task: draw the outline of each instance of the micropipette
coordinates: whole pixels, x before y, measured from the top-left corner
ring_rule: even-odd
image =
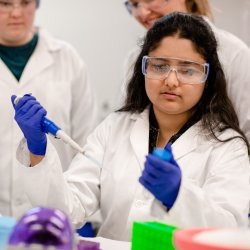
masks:
[[[63,142],[70,145],[73,148],[79,152],[83,154],[89,159],[99,165],[101,164],[91,157],[87,155],[86,154],[82,147],[78,144],[68,135],[59,127],[53,122],[46,117],[44,117],[42,121],[42,128],[45,133],[53,135],[54,137],[58,139],[62,139]],[[23,96],[17,96],[14,101],[14,105],[16,105]]]

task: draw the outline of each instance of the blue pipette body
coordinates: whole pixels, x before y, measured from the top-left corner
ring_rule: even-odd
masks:
[[[170,160],[172,156],[170,152],[167,150],[163,148],[155,148],[152,153],[153,155],[163,160],[168,161]]]
[[[45,116],[42,122],[42,126],[43,130],[45,133],[49,133],[56,137],[58,130],[62,129],[59,127],[53,122],[46,117]]]

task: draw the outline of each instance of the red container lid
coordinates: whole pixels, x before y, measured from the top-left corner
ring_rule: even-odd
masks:
[[[196,228],[192,229],[178,230],[174,232],[174,244],[177,250],[250,250],[250,230],[236,229],[227,229],[205,228]]]

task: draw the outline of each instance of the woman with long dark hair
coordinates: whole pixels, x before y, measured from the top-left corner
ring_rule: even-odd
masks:
[[[208,0],[152,0],[148,1],[142,0],[127,0],[125,3],[126,8],[133,18],[147,30],[151,28],[157,20],[173,12],[179,12],[190,13],[201,16],[211,28],[214,33],[219,45],[217,49],[218,56],[224,70],[227,81],[227,92],[237,113],[240,127],[250,142],[250,114],[248,93],[250,92],[250,72],[248,68],[250,61],[250,49],[244,42],[232,34],[217,27],[212,21],[212,1]],[[125,79],[128,79],[132,72],[132,70],[135,60],[140,52],[139,48],[136,48],[130,52],[125,64],[126,72]],[[124,99],[124,90],[128,80],[125,80],[121,92],[123,102]]]
[[[226,83],[223,71],[217,55],[217,44],[213,32],[202,18],[188,14],[174,13],[158,21],[148,32],[135,65],[133,75],[128,85],[126,103],[122,108],[105,119],[89,137],[85,148],[85,155],[78,154],[72,162],[68,171],[62,175],[58,158],[50,143],[43,139],[46,137],[41,127],[41,122],[46,112],[33,96],[25,95],[15,107],[16,113],[15,117],[26,138],[29,151],[24,144],[20,146],[18,153],[21,164],[33,167],[19,172],[24,183],[25,192],[34,205],[41,205],[61,208],[70,215],[74,224],[79,226],[99,208],[103,216],[103,222],[98,233],[99,236],[119,240],[129,240],[133,221],[159,220],[181,228],[199,226],[229,227],[246,226],[249,202],[250,170],[248,153],[249,146],[245,136],[239,128],[237,117],[226,92]],[[152,151],[155,147],[164,149],[169,155],[168,159],[158,158]],[[40,156],[36,153],[40,147],[46,149],[46,153]]]

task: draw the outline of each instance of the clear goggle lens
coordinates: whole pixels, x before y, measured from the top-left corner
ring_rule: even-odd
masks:
[[[163,57],[162,58],[158,57],[154,57],[144,56],[142,62],[142,72],[146,77],[150,79],[161,80],[165,80],[173,70],[175,73],[177,78],[181,83],[190,84],[197,84],[204,83],[207,79],[209,71],[209,64],[207,63],[201,64],[190,60],[186,60],[177,58]]]

